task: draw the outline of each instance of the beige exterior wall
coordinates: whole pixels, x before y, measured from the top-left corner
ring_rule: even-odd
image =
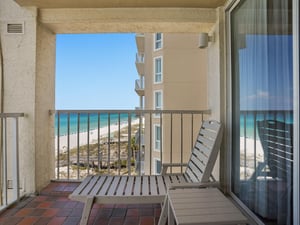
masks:
[[[159,50],[154,50],[154,33],[145,34],[145,66],[145,109],[154,109],[154,91],[162,91],[162,109],[167,110],[204,110],[208,109],[207,68],[208,59],[207,50],[198,48],[198,34],[163,33],[163,47]],[[201,118],[196,116],[193,123],[194,128],[192,132],[191,116],[184,116],[183,121],[183,134],[181,134],[181,120],[180,115],[174,115],[172,125],[173,131],[172,138],[170,135],[170,116],[163,116],[162,123],[162,152],[155,150],[154,141],[155,125],[160,125],[160,119],[154,117],[152,121],[152,128],[150,129],[150,121],[146,117],[145,142],[145,172],[150,174],[150,166],[153,173],[154,169],[154,160],[162,158],[162,162],[181,162],[181,157],[183,157],[183,162],[187,161],[190,155],[190,152],[194,144],[195,138],[200,127]],[[162,73],[163,78],[161,83],[154,83],[154,60],[158,57],[162,57]],[[152,132],[152,140],[149,139],[149,132]],[[191,131],[194,138],[191,140]]]

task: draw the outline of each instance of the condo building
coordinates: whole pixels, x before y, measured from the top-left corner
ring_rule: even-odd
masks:
[[[160,173],[162,163],[176,162],[180,164],[179,158],[183,155],[189,156],[190,151],[194,140],[187,140],[191,133],[195,136],[200,125],[200,118],[196,113],[194,118],[181,114],[177,114],[176,110],[201,110],[208,108],[207,95],[207,50],[199,48],[199,34],[169,33],[140,33],[136,35],[137,52],[136,57],[136,66],[139,77],[135,84],[135,89],[140,99],[140,108],[147,110],[175,110],[173,115],[172,116],[161,113],[155,113],[145,116],[145,139],[145,163],[145,173]],[[179,128],[174,130],[179,130],[180,126],[184,127],[184,132],[173,132],[170,136],[169,131],[171,126]]]

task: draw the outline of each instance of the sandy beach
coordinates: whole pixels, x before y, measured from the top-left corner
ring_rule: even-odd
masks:
[[[88,139],[88,132],[83,132],[79,133],[79,147],[80,146],[89,144],[93,144],[98,142],[98,129],[94,129],[89,131],[89,142]],[[68,135],[63,135],[65,136],[60,136],[59,139],[60,152],[63,152],[68,150]],[[74,133],[69,135],[69,150],[78,146],[78,134]],[[104,137],[107,137],[108,133],[108,126],[99,129],[100,136],[100,139]],[[118,131],[120,125],[116,124],[112,124],[111,126],[110,124],[110,133],[112,133]],[[124,129],[128,127],[128,123],[121,123],[120,126],[120,130]],[[139,120],[137,119],[131,122],[131,126],[139,124]],[[58,143],[57,136],[55,138],[55,151],[57,152]],[[110,138],[114,138],[113,136]]]
[[[258,162],[263,162],[264,158],[264,152],[261,143],[259,139],[255,142],[253,138],[248,138],[240,137],[240,175],[241,179],[249,179],[253,174],[254,173]],[[256,152],[254,152],[255,146],[256,143]],[[246,157],[246,163],[243,162]],[[254,163],[256,160],[256,166]],[[246,145],[246,150],[245,148]]]

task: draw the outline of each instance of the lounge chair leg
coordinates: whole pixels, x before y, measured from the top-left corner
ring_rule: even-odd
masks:
[[[94,201],[94,197],[90,196],[88,197],[87,197],[83,211],[82,216],[80,223],[80,225],[87,225],[89,217]]]
[[[165,225],[167,221],[168,213],[168,195],[165,196],[167,197],[165,197],[161,212],[161,214],[159,220],[158,225]]]

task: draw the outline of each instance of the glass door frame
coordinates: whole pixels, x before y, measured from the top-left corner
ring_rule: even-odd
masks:
[[[226,165],[228,165],[226,169],[226,179],[224,180],[226,189],[232,198],[245,210],[255,223],[260,224],[264,224],[252,211],[248,209],[236,195],[232,191],[232,166],[232,145],[233,147],[232,138],[232,98],[232,71],[231,36],[231,19],[230,19],[232,11],[238,6],[241,0],[231,0],[224,6],[225,14],[225,26],[226,60],[226,100],[227,104],[226,111],[226,123],[227,127],[226,132],[226,151],[227,155],[226,159]],[[300,138],[300,123],[299,125],[300,117],[300,99],[299,97],[300,93],[299,82],[300,78],[299,67],[299,35],[299,17],[300,5],[298,0],[293,0],[293,69],[294,103],[294,126],[293,135],[298,138],[293,138],[294,160],[293,191],[293,221],[300,221],[300,214],[299,216],[300,208],[300,154],[299,150],[300,144],[299,140]]]
[[[300,110],[299,106],[300,102],[299,94],[300,96],[299,79],[300,74],[299,71],[299,41],[299,20],[300,14],[299,16],[300,8],[299,10],[300,5],[298,0],[293,0],[293,58],[293,71],[294,93],[294,136],[298,138],[294,138],[294,166],[293,170],[298,172],[294,172],[293,183],[293,192],[294,206],[293,221],[300,221],[300,214],[299,216],[300,208],[300,164],[299,166],[300,160],[299,144],[300,134],[300,123],[299,125],[300,117]]]

